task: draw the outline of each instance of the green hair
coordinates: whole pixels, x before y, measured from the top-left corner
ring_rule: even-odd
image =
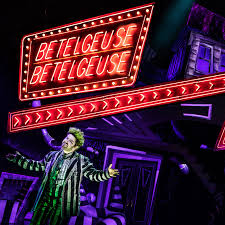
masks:
[[[74,127],[70,127],[68,132],[66,133],[68,134],[72,134],[76,139],[76,146],[79,146],[80,147],[84,145],[84,133],[79,129]]]

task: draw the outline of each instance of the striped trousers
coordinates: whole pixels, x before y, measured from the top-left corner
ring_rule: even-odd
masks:
[[[43,195],[43,200],[39,202],[34,212],[30,225],[47,225],[47,224],[51,225],[55,225],[68,224],[68,219],[64,218],[64,220],[61,216],[61,198],[50,198],[50,197],[45,195],[44,197]]]

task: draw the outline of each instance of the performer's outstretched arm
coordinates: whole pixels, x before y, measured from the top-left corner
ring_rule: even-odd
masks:
[[[93,163],[91,163],[88,157],[84,157],[84,163],[82,167],[83,173],[85,177],[92,181],[101,182],[101,181],[105,181],[111,178],[117,176],[115,175],[119,175],[119,173],[117,169],[111,169],[111,165],[105,170],[98,170],[94,168]]]
[[[57,151],[61,149],[61,146],[56,145],[55,143],[55,139],[51,137],[46,128],[42,128],[44,129],[41,129],[42,134],[46,143],[52,148]],[[40,107],[41,105],[41,101],[39,100],[33,100],[32,103],[32,107]]]
[[[42,134],[46,143],[52,148],[57,151],[59,151],[61,148],[61,146],[56,144],[56,142],[54,138],[52,138],[47,130],[48,129],[43,128],[45,129],[41,129]]]
[[[27,158],[17,151],[16,152],[15,154],[8,154],[6,157],[8,160],[12,162],[25,169],[27,169],[33,171],[44,171],[46,166],[46,164],[50,159],[51,153],[53,152],[48,153],[42,160],[38,161],[37,161],[30,159]]]

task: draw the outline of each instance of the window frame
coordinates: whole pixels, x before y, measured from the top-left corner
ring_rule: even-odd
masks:
[[[196,71],[198,75],[206,75],[212,73],[213,73],[213,45],[211,45],[204,43],[200,42],[199,45],[196,59],[195,68],[195,73]],[[207,74],[202,71],[198,70],[197,67],[198,59],[201,59],[206,61],[209,62],[209,69]],[[200,46],[202,46],[206,48],[209,48],[211,52],[211,55],[209,60],[208,60],[204,58],[200,58],[199,55]]]
[[[223,53],[225,56],[225,51],[223,48],[221,51],[219,63],[219,71],[218,72],[225,72],[225,68],[225,64],[222,66],[224,69],[223,71],[221,71],[221,64],[222,60],[221,62]]]

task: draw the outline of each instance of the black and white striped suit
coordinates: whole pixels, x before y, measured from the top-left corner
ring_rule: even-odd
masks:
[[[65,175],[62,194],[62,203],[61,216],[64,217],[76,216],[79,215],[80,209],[80,187],[83,176],[93,181],[100,182],[105,181],[111,178],[108,171],[108,167],[105,171],[95,169],[93,165],[88,158],[81,154],[75,152],[73,157],[70,160],[69,166],[66,170]],[[44,174],[41,186],[39,189],[37,197],[33,209],[34,211],[38,204],[42,199],[43,194],[45,190],[45,186],[48,180],[49,174],[52,167],[54,167],[57,162],[58,157],[65,153],[61,150],[59,151],[53,151],[49,153],[45,156],[43,160],[39,161],[28,159],[20,154],[16,156],[14,162],[25,169],[44,172]]]

